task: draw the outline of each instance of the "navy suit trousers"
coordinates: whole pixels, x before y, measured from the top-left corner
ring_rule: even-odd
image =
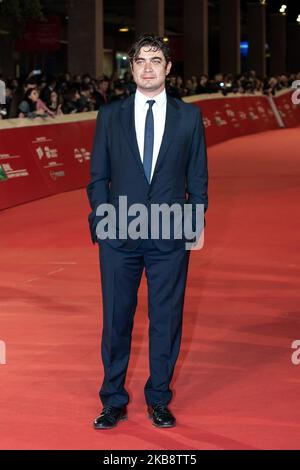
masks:
[[[170,386],[177,358],[179,353],[182,333],[182,320],[184,297],[190,252],[185,250],[183,245],[176,250],[165,252],[158,250],[154,243],[150,240],[143,240],[136,250],[130,251],[113,247],[105,240],[100,242],[99,247],[103,309],[103,326],[101,350],[104,369],[104,380],[99,393],[102,402],[104,406],[110,405],[120,407],[128,404],[129,396],[125,386],[126,374],[130,355],[132,331],[137,303],[138,290],[144,268],[148,287],[149,345],[149,358],[150,374],[144,389],[146,403],[150,405],[161,403],[168,404],[172,398],[172,392]]]

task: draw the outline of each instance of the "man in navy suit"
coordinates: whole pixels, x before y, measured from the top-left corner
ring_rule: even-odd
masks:
[[[134,228],[144,236],[131,236],[134,210],[130,210],[125,221],[121,220],[124,210],[115,218],[108,218],[101,208],[107,209],[109,203],[115,209],[124,208],[121,196],[126,198],[128,207],[135,208],[138,203],[150,211],[155,204],[179,205],[183,209],[187,203],[191,208],[193,234],[196,226],[198,206],[205,212],[208,204],[207,190],[208,178],[205,136],[201,115],[198,108],[166,95],[165,80],[171,69],[171,64],[169,48],[161,38],[146,34],[135,43],[129,53],[133,77],[137,87],[136,93],[128,98],[105,106],[98,114],[91,163],[91,180],[87,189],[92,212],[88,215],[92,239],[99,244],[101,279],[103,306],[103,326],[101,350],[104,369],[104,379],[99,393],[103,406],[102,413],[94,421],[95,429],[108,429],[117,425],[119,421],[127,418],[128,393],[125,388],[125,380],[130,355],[131,339],[139,285],[144,267],[148,285],[149,353],[150,374],[144,389],[148,415],[156,427],[173,427],[177,421],[168,406],[172,398],[170,385],[180,348],[184,298],[189,258],[186,242],[194,237],[179,237],[175,235],[174,218],[170,219],[170,237],[165,237],[161,229],[152,237],[153,218],[140,217]],[[114,227],[116,236],[109,235],[105,238],[100,228],[108,222]]]

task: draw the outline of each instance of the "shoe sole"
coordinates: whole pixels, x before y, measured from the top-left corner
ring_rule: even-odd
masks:
[[[152,415],[149,414],[148,417],[152,422],[152,425],[156,427],[157,428],[172,428],[176,426],[176,422],[173,424],[158,425],[154,423],[152,416]]]
[[[124,416],[123,416],[116,422],[117,423],[113,425],[108,427],[98,427],[95,425],[93,426],[95,430],[107,430],[112,429],[116,427],[120,421],[126,421],[128,420],[128,416],[126,415]]]

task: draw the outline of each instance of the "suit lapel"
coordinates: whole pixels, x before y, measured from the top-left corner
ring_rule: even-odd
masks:
[[[148,184],[148,182],[144,173],[144,170],[141,158],[139,152],[135,128],[134,103],[134,99],[135,95],[133,94],[127,99],[122,103],[121,110],[121,123],[124,133],[126,139],[130,147],[135,160],[140,170],[143,174]]]

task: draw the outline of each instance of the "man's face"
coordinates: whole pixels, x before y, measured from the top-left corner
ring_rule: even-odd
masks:
[[[161,50],[155,50],[149,49],[149,46],[144,46],[140,51],[136,58],[133,61],[132,70],[133,78],[138,88],[142,92],[158,92],[162,91],[165,85],[165,80],[171,69],[171,62],[167,63]]]

